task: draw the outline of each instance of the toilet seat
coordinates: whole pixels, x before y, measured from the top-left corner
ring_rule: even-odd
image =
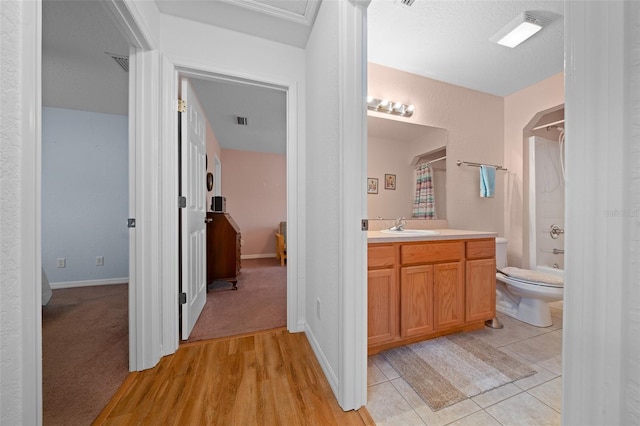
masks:
[[[498,273],[499,278],[509,282],[509,281],[513,282],[513,281],[529,285],[542,287],[559,288],[563,288],[565,284],[559,284],[543,283],[535,281],[531,281],[519,278],[513,277],[514,276],[509,277]]]
[[[498,275],[502,275],[506,279],[529,285],[542,287],[563,288],[564,284],[563,279],[557,276],[546,273],[513,267],[505,267],[498,271]]]

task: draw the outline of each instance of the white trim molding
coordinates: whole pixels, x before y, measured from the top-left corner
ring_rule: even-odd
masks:
[[[366,217],[367,135],[366,130],[367,116],[366,112],[367,74],[366,42],[367,38],[366,11],[369,2],[352,2],[342,1],[339,7],[339,78],[340,108],[339,121],[341,160],[340,169],[342,186],[340,190],[340,264],[339,269],[341,286],[339,311],[340,319],[339,385],[338,400],[344,410],[358,409],[366,404],[367,395],[367,233],[361,230],[360,221]]]
[[[161,257],[162,261],[161,271],[162,279],[160,292],[162,317],[162,355],[168,355],[174,353],[179,346],[179,306],[177,302],[179,279],[179,217],[177,203],[179,191],[178,184],[178,146],[177,142],[178,126],[178,117],[176,108],[178,96],[178,74],[172,62],[163,56],[162,60],[161,87],[162,108],[160,112],[162,116],[161,131],[161,165],[160,180],[161,202],[160,206],[162,221],[161,231],[162,249]]]
[[[276,253],[267,253],[263,254],[253,254],[241,255],[241,259],[253,259],[272,258],[277,258]]]
[[[72,288],[87,287],[108,285],[127,284],[129,283],[129,277],[124,277],[122,278],[101,279],[93,280],[72,281],[68,282],[54,282],[50,283],[50,287],[54,290],[59,289]]]
[[[300,156],[304,155],[303,132],[299,125],[298,83],[294,81],[280,81],[264,76],[230,71],[226,69],[219,69],[181,57],[163,55],[162,85],[163,111],[162,144],[164,155],[162,164],[163,192],[162,217],[166,219],[175,215],[177,225],[177,211],[171,200],[177,200],[177,187],[173,188],[173,181],[177,181],[177,162],[171,162],[170,153],[176,145],[177,125],[173,99],[177,99],[177,81],[179,77],[192,77],[207,80],[220,80],[268,87],[285,91],[287,102],[287,193],[287,327],[290,332],[299,332],[304,330],[304,250],[304,232],[301,232],[304,212],[304,167],[298,167],[305,162]],[[162,288],[162,308],[165,314],[162,333],[165,344],[164,354],[175,352],[179,336],[178,331],[176,294],[178,294],[178,280],[163,279]],[[163,241],[164,261],[168,262],[178,258],[178,240],[172,236]],[[170,227],[171,220],[166,220],[164,230]],[[176,176],[172,181],[168,176]]]
[[[162,284],[161,263],[161,241],[162,231],[159,183],[162,179],[160,164],[160,144],[152,142],[159,140],[159,86],[160,64],[158,52],[136,49],[130,56],[130,73],[135,81],[130,90],[130,112],[135,118],[130,121],[132,151],[130,151],[130,161],[135,161],[134,182],[130,190],[135,193],[134,206],[129,206],[137,224],[131,230],[134,240],[131,254],[129,297],[130,301],[129,326],[130,349],[129,354],[131,371],[138,371],[154,367],[162,356],[162,329],[163,313],[160,303],[160,289]]]
[[[42,1],[1,1],[0,8],[2,38],[0,42],[0,132],[2,139],[0,146],[0,242],[0,315],[2,319],[0,328],[0,424],[42,425],[42,394],[41,249],[41,73]]]
[[[564,306],[562,423],[569,425],[598,424],[638,424],[640,419],[640,317],[637,310],[640,305],[640,263],[640,108],[640,7],[637,2],[567,1],[565,5],[565,72],[566,162],[565,285]]]

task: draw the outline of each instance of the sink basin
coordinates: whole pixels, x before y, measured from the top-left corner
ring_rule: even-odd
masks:
[[[441,234],[437,231],[432,230],[410,229],[406,229],[401,231],[385,229],[380,231],[382,233],[394,235],[399,236],[433,236]]]

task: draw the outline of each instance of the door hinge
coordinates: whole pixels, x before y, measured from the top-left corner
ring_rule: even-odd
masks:
[[[181,113],[186,111],[186,104],[184,100],[180,99],[178,101],[177,110],[178,112],[182,112]]]
[[[178,207],[181,208],[186,208],[187,204],[187,200],[185,196],[179,196],[178,201]]]
[[[179,298],[179,303],[182,304],[186,304],[187,302],[187,294],[183,292],[184,293],[180,293]]]
[[[361,224],[361,230],[364,231],[368,231],[369,226],[368,219],[362,219]]]
[[[135,228],[136,226],[136,222],[135,218],[128,218],[127,223],[128,228]]]

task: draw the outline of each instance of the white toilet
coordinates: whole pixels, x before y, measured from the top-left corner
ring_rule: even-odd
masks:
[[[498,237],[496,241],[496,263],[497,269],[505,273],[496,272],[496,310],[504,314],[538,327],[547,327],[552,325],[550,310],[548,303],[562,300],[564,283],[561,277],[540,272],[511,267],[507,267],[507,239]]]

